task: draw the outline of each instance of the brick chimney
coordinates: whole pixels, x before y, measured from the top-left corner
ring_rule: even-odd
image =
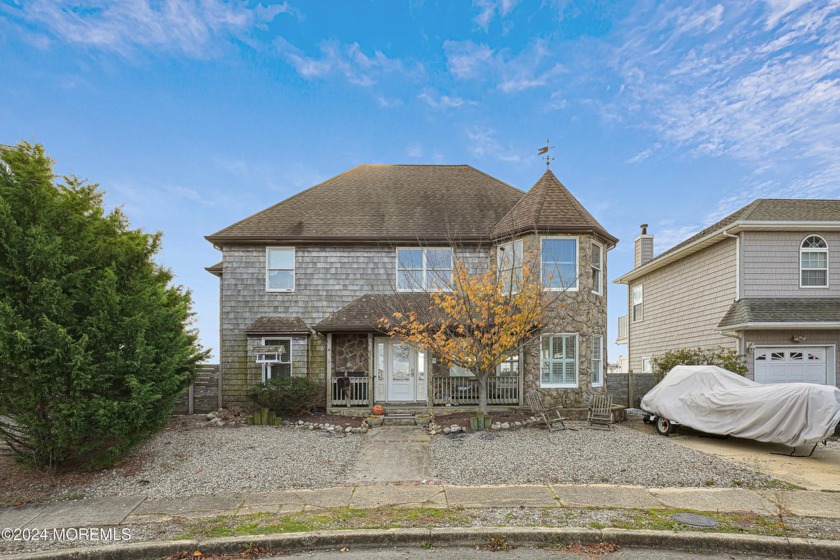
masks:
[[[634,264],[634,268],[638,268],[653,259],[653,244],[654,240],[653,235],[649,235],[647,232],[648,224],[641,224],[641,234],[635,240]]]

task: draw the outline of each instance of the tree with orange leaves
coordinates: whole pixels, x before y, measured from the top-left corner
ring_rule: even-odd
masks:
[[[497,366],[527,343],[544,324],[547,307],[556,303],[556,297],[548,298],[541,284],[532,280],[525,265],[514,273],[509,270],[501,272],[494,266],[480,274],[471,274],[464,263],[456,260],[453,264],[451,290],[428,292],[428,305],[415,305],[393,310],[380,320],[380,327],[391,336],[397,337],[438,357],[444,365],[461,367],[476,375],[479,387],[479,408],[482,414],[487,414],[487,387],[489,377],[495,374]]]

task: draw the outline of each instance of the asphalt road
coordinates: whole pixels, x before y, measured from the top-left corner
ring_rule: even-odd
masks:
[[[286,560],[290,558],[303,558],[333,560],[486,560],[564,560],[601,558],[605,560],[767,560],[775,557],[726,553],[694,553],[665,550],[637,549],[623,549],[603,556],[583,555],[531,547],[520,547],[507,551],[497,551],[479,550],[469,547],[451,547],[427,549],[398,547],[398,548],[364,549],[351,549],[344,551],[317,551],[300,553],[271,558],[267,560]]]

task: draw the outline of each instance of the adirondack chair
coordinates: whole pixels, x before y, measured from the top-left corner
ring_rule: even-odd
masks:
[[[593,426],[606,429],[612,429],[613,416],[612,415],[612,395],[603,393],[594,394],[591,399],[589,408],[588,419],[590,426]]]
[[[533,416],[537,418],[538,422],[546,425],[550,432],[556,429],[567,429],[564,422],[565,418],[561,416],[559,409],[555,408],[546,409],[543,404],[542,397],[538,391],[533,390],[526,393],[526,401],[532,412]],[[554,426],[559,424],[559,428]]]

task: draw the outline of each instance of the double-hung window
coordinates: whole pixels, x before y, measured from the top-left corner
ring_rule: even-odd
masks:
[[[542,335],[541,346],[541,387],[549,388],[556,387],[578,387],[578,375],[577,354],[578,338],[577,334],[554,334],[552,335]]]
[[[397,248],[397,291],[443,291],[451,289],[452,277],[452,248]]]
[[[637,285],[632,288],[632,321],[637,322],[643,320],[643,285]]]
[[[293,292],[295,288],[295,247],[268,247],[266,255],[266,290],[270,292]]]
[[[503,361],[499,365],[497,369],[497,375],[507,377],[517,377],[519,374],[519,355],[518,352],[510,355]]]
[[[497,250],[497,268],[501,284],[503,290],[508,293],[517,291],[522,281],[522,259],[523,243],[521,239],[498,245]]]
[[[800,287],[806,288],[821,287],[828,287],[828,249],[826,241],[820,236],[812,235],[804,239],[800,247]]]
[[[591,259],[592,281],[592,292],[598,295],[603,295],[603,268],[603,248],[599,243],[592,242],[591,247]]]
[[[261,364],[263,382],[276,377],[291,377],[291,363],[292,359],[291,350],[291,339],[287,338],[267,338],[262,341],[263,347],[257,354],[257,363]]]
[[[541,260],[542,284],[547,289],[576,291],[578,286],[577,275],[577,238],[569,237],[562,238],[554,237],[544,237],[542,241]]]
[[[592,386],[594,387],[603,385],[603,336],[591,336],[591,378]]]

